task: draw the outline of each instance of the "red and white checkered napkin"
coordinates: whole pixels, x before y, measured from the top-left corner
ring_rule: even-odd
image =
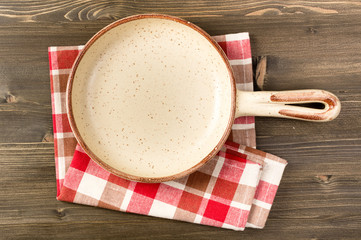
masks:
[[[138,183],[120,178],[104,170],[88,157],[77,143],[70,128],[66,113],[65,98],[66,85],[72,65],[83,46],[73,47],[49,47],[49,55],[52,99],[55,155],[57,184],[57,196],[59,200],[107,208],[116,210],[185,221],[238,230],[242,230],[246,227],[263,228],[266,221],[287,161],[275,156],[255,149],[254,117],[242,117],[235,120],[229,140],[218,154],[205,165],[195,173],[175,181],[153,184]],[[253,91],[251,55],[248,33],[240,33],[213,37],[226,52],[234,72],[238,89]]]

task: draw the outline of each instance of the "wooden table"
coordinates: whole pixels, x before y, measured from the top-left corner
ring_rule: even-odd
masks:
[[[291,239],[299,238],[332,239],[360,238],[361,234],[361,25],[361,2],[341,1],[316,2],[308,1],[194,1],[90,1],[80,0],[76,1],[13,1],[0,3],[0,239],[42,238],[77,239],[107,238],[126,239]],[[129,15],[150,12],[165,13],[181,17],[201,26],[212,35],[248,31],[251,37],[252,52],[254,57],[267,56],[267,69],[264,82],[258,85],[265,90],[283,90],[313,88],[325,89],[338,95],[343,104],[341,114],[335,121],[321,124],[281,119],[256,118],[258,148],[284,158],[289,161],[267,224],[264,230],[246,229],[245,233],[126,213],[55,201],[56,190],[52,135],[51,106],[47,46],[84,44],[93,34],[112,21]]]

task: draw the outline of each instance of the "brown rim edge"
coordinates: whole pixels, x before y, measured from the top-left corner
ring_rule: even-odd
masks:
[[[71,70],[68,81],[66,93],[66,98],[67,114],[71,128],[78,142],[83,149],[95,162],[108,171],[120,177],[134,181],[148,183],[156,183],[170,181],[191,174],[207,162],[218,153],[220,149],[227,139],[231,131],[231,127],[234,121],[236,104],[236,91],[234,75],[230,64],[224,52],[215,40],[206,32],[197,26],[187,21],[180,18],[161,14],[141,14],[127,17],[114,22],[108,25],[95,34],[85,45],[83,49],[76,59]],[[208,40],[221,56],[228,70],[231,83],[231,90],[232,94],[231,99],[231,114],[225,131],[218,143],[209,154],[198,163],[192,167],[182,172],[170,176],[153,178],[136,176],[118,170],[105,163],[93,153],[85,143],[79,132],[74,119],[72,105],[72,88],[75,74],[81,60],[87,51],[98,38],[111,29],[121,24],[135,20],[143,19],[145,18],[155,18],[171,20],[185,25],[195,30]]]

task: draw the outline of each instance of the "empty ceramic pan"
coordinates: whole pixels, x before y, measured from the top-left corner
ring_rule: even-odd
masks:
[[[266,116],[290,118],[313,121],[329,121],[336,117],[340,110],[340,103],[336,96],[328,92],[320,90],[306,90],[279,92],[242,92],[236,90],[234,77],[229,62],[218,44],[205,32],[198,27],[184,20],[170,16],[149,14],[133,16],[119,20],[105,27],[89,40],[75,62],[69,78],[67,93],[67,104],[69,121],[76,138],[87,154],[100,165],[114,174],[127,179],[144,182],[155,182],[168,181],[190,174],[214,156],[227,139],[235,118],[241,116]],[[317,102],[324,104],[324,109],[315,109],[287,104]]]

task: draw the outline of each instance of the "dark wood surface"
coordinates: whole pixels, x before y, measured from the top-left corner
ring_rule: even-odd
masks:
[[[200,1],[173,1],[169,0],[147,1],[53,1],[0,1],[0,239],[53,239],[102,239],[106,238],[123,239],[342,239],[360,239],[361,235],[361,27],[361,3],[354,1]],[[336,94],[342,102],[341,115],[334,121],[322,124],[280,119],[256,118],[258,148],[284,158],[289,161],[267,224],[263,230],[246,229],[245,233],[198,225],[119,212],[55,201],[56,190],[52,135],[52,126],[47,46],[84,44],[93,34],[112,21],[129,15],[150,12],[165,13],[184,18],[200,26],[213,35],[246,31],[250,32],[253,57],[260,59],[261,55],[267,57],[267,70],[260,87],[266,90],[285,90],[311,88],[325,89]]]

